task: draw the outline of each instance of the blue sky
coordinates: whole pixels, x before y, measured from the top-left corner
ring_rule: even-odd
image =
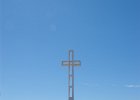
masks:
[[[81,60],[82,66],[78,68],[75,68],[75,100],[88,100],[86,99],[95,100],[140,100],[140,78],[139,80],[140,72],[140,0],[0,0],[0,71],[1,75],[0,84],[0,99],[3,100],[67,100],[67,68],[61,67],[61,60],[67,60],[68,50],[72,48],[75,52],[75,60]]]

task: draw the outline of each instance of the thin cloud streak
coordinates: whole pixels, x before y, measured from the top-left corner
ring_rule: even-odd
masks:
[[[125,87],[130,88],[140,88],[140,85],[134,85],[130,84],[132,85],[125,85]]]

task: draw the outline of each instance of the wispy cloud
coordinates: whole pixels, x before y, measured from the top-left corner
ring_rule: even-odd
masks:
[[[56,31],[56,25],[55,24],[51,24],[50,26],[50,30],[54,32]]]
[[[92,84],[87,82],[83,82],[82,85],[86,87],[97,87],[100,86],[96,83],[94,83]]]
[[[101,84],[95,83],[83,82],[82,85],[86,87],[110,87],[114,88],[115,87],[120,87],[124,88],[122,87],[129,88],[140,88],[140,84],[125,84],[127,85],[123,84],[125,85],[119,84]]]
[[[130,88],[140,88],[140,85],[136,85],[128,84],[130,85],[125,85],[125,87]]]

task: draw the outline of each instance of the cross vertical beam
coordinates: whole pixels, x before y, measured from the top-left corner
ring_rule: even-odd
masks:
[[[62,65],[64,66],[68,66],[68,100],[74,100],[74,66],[80,66],[81,64],[82,63],[78,60],[74,60],[74,51],[73,50],[69,50],[68,57],[68,61],[62,61]]]

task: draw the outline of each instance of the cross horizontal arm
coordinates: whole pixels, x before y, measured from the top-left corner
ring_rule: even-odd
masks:
[[[82,63],[78,60],[73,60],[75,61],[62,61],[62,66],[80,66],[81,64]]]

